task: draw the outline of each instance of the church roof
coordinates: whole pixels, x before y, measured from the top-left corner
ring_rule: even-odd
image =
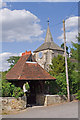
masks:
[[[12,80],[53,80],[56,78],[53,77],[45,70],[36,62],[35,61],[32,55],[33,54],[23,54],[18,61],[11,70],[7,73],[6,78],[6,79],[11,81]],[[31,58],[31,62],[29,61]]]
[[[65,51],[63,49],[53,42],[53,39],[50,31],[49,24],[48,26],[46,34],[45,41],[39,48],[37,48],[34,52],[34,53],[37,52],[48,49],[55,50]]]
[[[58,46],[58,45],[53,42],[46,42],[44,43],[38,48],[34,51],[34,53],[37,52],[44,50],[51,49],[49,50],[54,50],[65,51],[63,49]]]
[[[46,42],[53,42],[53,39],[50,31],[49,24],[48,26],[46,34],[45,41]]]

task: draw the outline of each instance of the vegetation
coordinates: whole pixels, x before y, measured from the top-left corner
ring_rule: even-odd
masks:
[[[68,70],[69,80],[70,90],[70,94],[77,94],[78,97],[77,97],[80,101],[80,89],[79,87],[80,83],[79,79],[80,80],[79,74],[80,72],[79,68],[80,64],[79,66],[78,62],[80,58],[79,59],[80,48],[80,44],[76,43],[73,43],[72,41],[72,46],[71,51],[72,55],[71,53],[71,58],[68,58]],[[65,60],[64,60],[65,58],[63,56],[59,55],[57,57],[53,58],[52,63],[52,65],[50,65],[50,69],[49,73],[56,78],[56,83],[58,87],[58,91],[56,91],[56,94],[63,95],[63,94],[67,95],[67,88],[66,81],[65,66]],[[80,33],[79,36],[77,38],[79,41],[80,43]],[[75,61],[76,62],[72,62],[71,59],[74,59]],[[61,47],[65,46],[64,45],[63,43]],[[67,53],[68,51],[68,46],[67,48]],[[55,87],[55,85],[52,86]],[[53,83],[48,83],[51,84]],[[52,88],[51,89],[52,91]]]
[[[48,72],[52,75],[56,75],[54,74],[59,75],[59,73],[63,73],[65,70],[65,66],[64,57],[62,55],[58,55],[58,57],[54,57],[52,60],[52,65],[50,65],[51,70]]]
[[[0,95],[0,96],[5,97],[16,97],[17,98],[23,96],[24,94],[23,90],[19,87],[17,87],[13,84],[9,82],[6,80],[6,76],[7,72],[11,70],[12,67],[16,64],[20,57],[18,56],[14,56],[10,57],[7,61],[8,61],[9,64],[10,62],[10,69],[7,71],[0,73],[2,74],[2,78],[0,82],[0,87],[2,88],[1,91],[2,95]],[[30,88],[28,83],[26,83],[25,86],[26,86],[26,90],[29,90]]]
[[[23,95],[23,92],[21,88],[19,87],[17,87],[11,83],[6,80],[6,75],[7,71],[3,72],[2,73],[2,81],[1,79],[2,86],[2,90],[1,88],[2,95],[0,96],[5,97],[16,97],[17,98]]]
[[[66,45],[66,51],[69,56],[68,48]],[[64,43],[62,43],[61,46],[61,48],[65,49],[64,48]]]
[[[10,69],[9,70],[16,64],[20,57],[21,56],[12,56],[8,59],[7,60],[9,64],[10,62]]]
[[[18,56],[14,56],[10,57],[7,61],[8,61],[9,64],[10,62],[10,69],[7,71],[1,73],[1,81],[0,81],[2,89],[1,90],[1,95],[0,96],[5,97],[16,97],[17,98],[23,95],[24,94],[22,89],[19,87],[17,87],[11,83],[6,80],[6,75],[8,71],[10,71],[11,68],[16,64],[20,57]]]
[[[76,95],[78,96],[76,97],[79,101],[80,99],[80,90],[79,90]]]

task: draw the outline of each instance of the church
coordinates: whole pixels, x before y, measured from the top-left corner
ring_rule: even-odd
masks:
[[[34,57],[31,52],[32,51],[27,51],[23,53],[22,54],[22,55],[18,61],[14,66],[6,75],[6,80],[7,80],[13,84],[17,87],[21,87],[23,90],[24,83],[25,85],[27,81],[30,87],[27,98],[26,104],[32,104],[41,105],[45,105],[49,103],[49,101],[46,101],[47,99],[45,95],[49,94],[49,89],[46,88],[45,90],[45,85],[47,81],[53,81],[55,83],[56,78],[52,76],[47,72],[49,69],[49,65],[51,64],[52,60],[52,58],[57,56],[59,54],[63,55],[64,54],[64,50],[58,46],[58,45],[53,42],[53,40],[50,30],[49,25],[48,23],[47,34],[46,32],[45,42],[38,48],[34,51]],[[53,102],[49,104],[51,104],[54,102],[52,101]],[[49,88],[49,86],[47,87]]]
[[[48,71],[49,71],[49,66],[52,62],[53,57],[56,57],[58,54],[63,55],[64,55],[64,50],[55,43],[54,42],[50,31],[49,24],[49,20],[48,22],[48,26],[45,39],[44,43],[38,48],[34,51],[34,55],[35,59],[41,67]]]

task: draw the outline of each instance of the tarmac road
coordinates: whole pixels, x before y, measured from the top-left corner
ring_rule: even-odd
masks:
[[[26,110],[16,114],[12,115],[3,115],[3,118],[78,118],[78,102],[69,102],[71,103],[66,103],[53,106],[41,107],[34,107],[26,109]]]

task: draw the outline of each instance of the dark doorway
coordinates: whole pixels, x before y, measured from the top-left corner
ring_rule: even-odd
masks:
[[[30,90],[27,96],[27,104],[36,104],[36,82],[35,81],[31,81],[29,82],[30,88]]]
[[[34,105],[36,105],[37,101],[36,100],[36,96],[39,94],[44,94],[44,81],[34,80],[28,82],[30,87],[30,90],[27,96],[27,104]]]

